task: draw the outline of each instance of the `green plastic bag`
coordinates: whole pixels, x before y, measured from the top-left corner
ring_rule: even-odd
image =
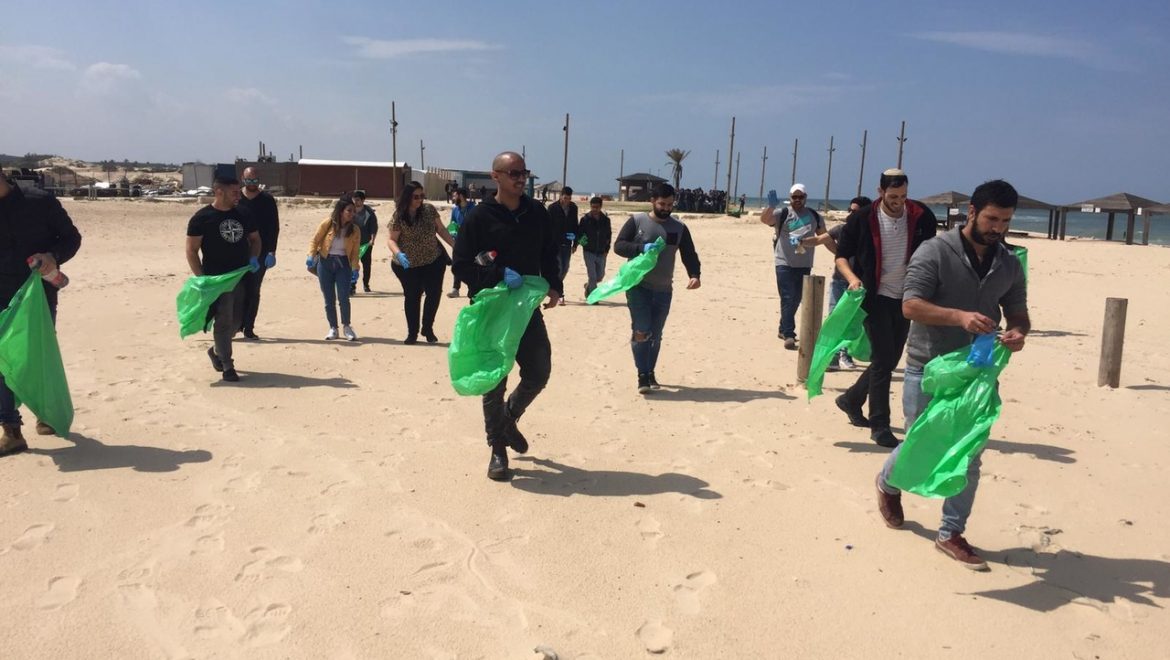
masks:
[[[1025,276],[1025,282],[1028,278],[1028,251],[1026,247],[1020,246],[1013,246],[1014,253],[1020,262]]]
[[[206,332],[212,327],[214,319],[209,315],[210,306],[223,294],[232,290],[244,275],[250,271],[250,267],[246,266],[221,275],[192,276],[186,280],[176,300],[181,339],[198,332]]]
[[[864,321],[867,315],[861,305],[865,297],[864,287],[854,290],[846,290],[832,311],[824,321],[815,346],[806,385],[807,395],[809,400],[822,394],[822,387],[825,372],[833,356],[843,349],[848,350],[851,356],[863,360],[868,360],[870,356],[870,346],[864,326]]]
[[[583,247],[588,245],[588,240],[586,235],[581,235],[577,240],[578,245]]]
[[[889,479],[890,484],[900,489],[927,497],[944,498],[959,494],[966,488],[968,463],[987,444],[991,427],[998,418],[1002,405],[997,386],[998,378],[1010,359],[1010,353],[1001,343],[994,347],[992,365],[980,368],[968,364],[969,346],[935,358],[925,366],[922,384],[923,391],[932,395],[931,401],[909,430]]]
[[[453,219],[447,226],[446,228],[450,236],[455,237],[459,230],[459,226]]]
[[[495,287],[478,292],[470,305],[462,309],[457,318],[448,352],[449,371],[453,387],[459,395],[482,395],[492,390],[506,377],[513,367],[518,346],[534,311],[549,291],[549,283],[540,276],[524,276],[522,286],[511,290],[502,282]]]
[[[650,251],[634,257],[621,266],[614,277],[600,284],[587,297],[586,304],[595,304],[604,299],[628,290],[638,285],[641,281],[657,264],[658,256],[666,244],[660,236],[654,242]]]
[[[39,419],[52,426],[57,436],[67,439],[74,416],[74,410],[52,319],[39,272],[33,271],[26,282],[13,297],[7,308],[0,312],[0,371],[8,388],[13,392],[18,406],[23,402]]]
[[[369,251],[372,245],[371,241],[360,245],[359,252],[359,259],[364,258]]]

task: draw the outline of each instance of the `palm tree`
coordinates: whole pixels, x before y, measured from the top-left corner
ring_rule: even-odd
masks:
[[[670,149],[665,152],[669,160],[667,164],[672,166],[673,178],[673,183],[676,190],[678,189],[683,169],[681,164],[684,159],[689,155],[690,151],[676,148]]]

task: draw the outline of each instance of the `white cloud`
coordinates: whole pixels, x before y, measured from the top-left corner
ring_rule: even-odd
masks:
[[[19,65],[36,68],[69,71],[75,70],[76,66],[70,61],[65,53],[56,48],[33,45],[14,46],[10,45],[0,45],[0,61],[10,62]]]
[[[962,32],[931,31],[910,34],[914,38],[1000,54],[1072,60],[1099,68],[1116,68],[1120,62],[1095,44],[1083,39],[1070,36],[1066,37],[1019,32],[971,31]]]
[[[103,94],[112,92],[125,82],[140,80],[142,76],[140,72],[128,65],[103,62],[99,62],[89,66],[83,74],[81,82],[81,90],[96,94]]]
[[[241,105],[250,105],[257,103],[272,107],[276,107],[277,101],[257,88],[231,88],[226,93],[228,100]]]
[[[357,56],[369,59],[389,59],[413,55],[465,51],[481,51],[498,49],[500,46],[476,40],[433,39],[377,40],[364,37],[343,37],[344,42],[355,47]]]

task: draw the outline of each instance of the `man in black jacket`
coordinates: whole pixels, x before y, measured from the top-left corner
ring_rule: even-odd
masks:
[[[55,197],[48,193],[36,189],[24,191],[12,184],[0,173],[0,308],[7,308],[12,298],[29,277],[28,258],[33,257],[40,261],[40,273],[47,276],[75,255],[81,245],[81,237],[69,216]],[[27,446],[21,430],[22,421],[12,393],[0,375],[0,424],[2,431],[0,438],[0,456],[26,450]],[[45,281],[44,288],[51,315],[55,321],[59,289]],[[51,435],[56,431],[38,420],[37,433],[43,435]]]
[[[558,257],[560,278],[563,282],[569,268],[572,254],[576,249],[576,237],[578,233],[578,208],[572,200],[573,191],[571,187],[566,186],[562,190],[559,201],[551,205],[548,210],[553,226],[560,235]],[[564,304],[563,298],[560,304]]]
[[[587,272],[587,282],[585,286],[585,297],[589,295],[604,278],[607,256],[611,246],[612,236],[611,220],[602,210],[603,199],[595,195],[590,201],[590,212],[583,216],[578,225],[577,244],[583,247],[585,265]]]
[[[280,228],[278,206],[273,196],[259,187],[260,180],[254,168],[248,166],[243,173],[241,196],[238,206],[249,213],[259,233],[261,244],[261,253],[260,268],[254,273],[247,273],[243,279],[245,302],[242,330],[247,339],[258,340],[254,327],[259,307],[262,283],[267,269],[275,267],[276,261],[275,255]]]
[[[362,190],[356,190],[351,194],[355,210],[353,221],[360,229],[360,244],[370,246],[361,257],[361,266],[363,290],[366,294],[371,292],[370,283],[372,260],[372,250],[379,228],[378,220],[374,209],[366,204],[366,192]],[[351,294],[356,293],[356,281],[351,288]]]
[[[549,284],[547,310],[557,305],[563,291],[557,255],[561,234],[554,227],[544,206],[523,194],[529,173],[522,155],[505,151],[494,158],[491,175],[497,186],[496,197],[485,200],[470,211],[458,234],[453,251],[453,274],[468,285],[471,296],[504,280],[511,286],[519,286],[524,275],[541,275]],[[520,382],[505,402],[506,376],[495,389],[482,396],[487,442],[492,449],[487,473],[490,479],[504,481],[510,477],[507,448],[525,454],[529,444],[517,427],[517,421],[545,386],[551,373],[551,346],[540,309],[534,312],[520,341],[516,356],[520,369]]]
[[[908,178],[901,169],[888,169],[881,174],[878,201],[850,214],[837,245],[836,266],[852,291],[863,286],[866,292],[862,307],[867,313],[865,326],[872,348],[871,363],[850,388],[836,399],[836,405],[845,412],[853,425],[871,428],[871,440],[880,446],[893,448],[899,442],[890,429],[889,393],[892,374],[902,355],[910,323],[902,314],[903,287],[909,259],[921,244],[936,234],[937,224],[934,214],[925,206],[907,198]],[[868,397],[870,418],[862,415],[862,406]]]

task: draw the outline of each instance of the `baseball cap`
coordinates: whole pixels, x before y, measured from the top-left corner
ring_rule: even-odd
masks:
[[[789,193],[790,195],[797,192],[803,193],[807,194],[805,186],[801,182],[793,185],[790,189]]]

